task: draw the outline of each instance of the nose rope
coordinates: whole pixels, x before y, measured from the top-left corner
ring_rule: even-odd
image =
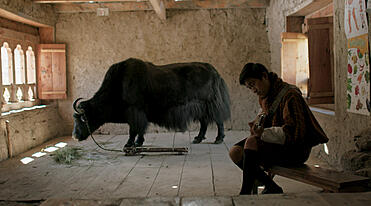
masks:
[[[120,152],[124,152],[123,150],[111,149],[107,149],[102,146],[97,142],[93,136],[93,135],[88,124],[88,119],[87,119],[85,114],[83,114],[85,120],[84,122],[86,125],[88,129],[88,131],[91,137],[97,146],[102,149],[107,151]]]

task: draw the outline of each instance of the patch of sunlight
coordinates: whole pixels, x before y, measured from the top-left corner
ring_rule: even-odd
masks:
[[[179,187],[177,185],[173,185],[172,188],[175,189]]]
[[[38,106],[26,107],[21,109],[13,110],[6,112],[1,113],[2,116],[5,116],[10,114],[17,113],[21,112],[26,111],[37,109],[44,108],[47,106],[45,105],[36,105]]]
[[[60,142],[58,143],[54,146],[61,148],[65,147],[67,144],[68,143]]]
[[[35,153],[31,156],[34,157],[41,157],[47,154],[47,153],[42,152],[39,152]]]
[[[44,151],[49,152],[53,152],[59,149],[60,148],[52,146],[50,147],[49,147],[45,149],[44,150]]]
[[[329,155],[329,150],[326,143],[322,145],[324,145],[324,150],[327,155]]]
[[[26,157],[20,160],[23,164],[27,164],[33,161],[34,161],[34,159],[30,157]]]

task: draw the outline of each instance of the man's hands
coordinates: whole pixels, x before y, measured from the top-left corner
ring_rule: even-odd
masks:
[[[262,134],[264,130],[263,124],[264,126],[264,119],[265,115],[263,112],[256,117],[254,121],[248,123],[250,127],[250,131],[251,135],[247,138],[245,142],[244,149],[248,149],[257,151],[258,149],[258,141],[261,137]]]
[[[263,128],[264,123],[264,119],[266,115],[263,112],[256,117],[254,121],[248,123],[250,127],[250,130],[251,136],[258,136],[256,137],[260,138],[264,130],[264,126]]]

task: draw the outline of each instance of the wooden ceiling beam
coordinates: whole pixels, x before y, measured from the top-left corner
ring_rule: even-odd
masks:
[[[128,2],[133,2],[148,1],[146,0],[33,0],[34,3],[44,3],[55,4],[72,3],[111,3]]]
[[[238,8],[266,8],[268,5],[268,0],[187,0],[181,1],[167,0],[163,0],[164,5],[165,9],[215,9]],[[64,4],[55,4],[56,12],[63,13],[88,12],[96,12],[96,8],[103,7],[108,8],[112,11],[128,11],[153,10],[151,3],[147,1],[135,2],[128,2],[110,3],[95,3],[87,4],[89,3],[79,4],[66,3]]]
[[[128,2],[124,3],[120,3],[100,4],[59,4],[55,5],[56,10],[60,13],[67,13],[86,12],[96,12],[98,7],[99,8],[103,8],[101,7],[107,8],[111,11],[138,11],[153,10],[149,2]]]

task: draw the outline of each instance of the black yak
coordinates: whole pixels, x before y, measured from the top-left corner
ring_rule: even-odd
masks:
[[[194,62],[192,63],[179,63],[159,66],[137,59],[131,58],[111,66],[107,72],[100,88],[91,99],[77,103],[81,98],[74,101],[73,106],[75,112],[73,116],[74,122],[73,137],[79,141],[87,139],[89,133],[94,131],[104,124],[109,122],[116,123],[129,123],[129,139],[124,147],[138,146],[142,146],[146,129],[149,123],[153,123],[171,130],[180,131],[185,131],[190,122],[197,121],[201,123],[199,134],[194,138],[193,143],[200,143],[205,137],[207,126],[211,123],[215,122],[218,128],[218,133],[214,143],[219,143],[223,142],[224,134],[224,129],[223,122],[227,120],[230,116],[230,102],[228,90],[225,83],[213,66],[207,63]],[[134,141],[137,134],[138,136],[135,142]]]

